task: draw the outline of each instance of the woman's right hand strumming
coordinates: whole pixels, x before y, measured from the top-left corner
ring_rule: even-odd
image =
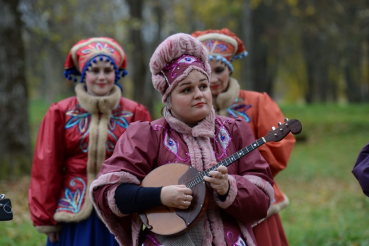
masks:
[[[161,191],[161,196],[160,194],[161,201],[164,206],[176,208],[181,209],[187,209],[191,204],[192,198],[192,190],[188,188],[187,189],[185,185],[172,185],[168,186],[164,186]]]

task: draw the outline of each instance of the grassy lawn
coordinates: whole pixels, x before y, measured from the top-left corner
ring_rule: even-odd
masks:
[[[364,245],[369,245],[369,198],[363,194],[359,185],[351,172],[357,156],[362,147],[369,141],[369,105],[314,105],[310,106],[282,105],[282,109],[286,117],[299,119],[304,127],[301,134],[297,136],[297,143],[293,151],[288,168],[276,177],[278,184],[290,199],[290,205],[280,213],[287,236],[291,246],[299,245]],[[0,245],[45,245],[46,237],[35,230],[30,220],[27,205],[27,191],[29,183],[29,177],[25,176],[16,180],[0,182],[0,192],[5,194],[13,201],[14,221],[0,222]],[[39,123],[48,106],[40,102],[33,102],[30,106],[30,116],[34,139],[36,135]],[[271,126],[277,123],[271,122]]]
[[[288,168],[277,176],[276,180],[281,188],[288,196],[290,200],[290,206],[280,213],[288,239],[291,245],[369,245],[369,222],[368,218],[369,206],[369,198],[363,194],[359,185],[351,172],[360,149],[369,141],[369,105],[331,106],[316,105],[309,107],[295,107],[291,106],[283,107],[286,116],[299,119],[303,126],[302,139],[298,139],[292,154]]]

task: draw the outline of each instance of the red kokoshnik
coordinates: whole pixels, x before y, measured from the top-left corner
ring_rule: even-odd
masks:
[[[68,55],[65,63],[65,67],[64,76],[70,80],[74,80],[75,83],[77,80],[76,76],[81,76],[80,82],[83,83],[84,81],[86,72],[91,63],[96,63],[98,58],[101,62],[105,59],[105,61],[113,63],[112,64],[116,73],[115,80],[116,85],[121,76],[124,77],[127,73],[126,68],[127,64],[126,57],[125,53],[121,46],[114,40],[110,38],[104,37],[95,37],[80,41],[72,47]],[[122,75],[120,76],[120,72]]]

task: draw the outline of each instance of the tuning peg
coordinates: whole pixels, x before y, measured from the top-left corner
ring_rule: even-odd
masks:
[[[273,125],[272,128],[273,131],[276,129]]]
[[[283,124],[280,122],[278,122],[278,126],[281,126]]]
[[[284,122],[287,122],[289,119],[288,118],[284,118]]]

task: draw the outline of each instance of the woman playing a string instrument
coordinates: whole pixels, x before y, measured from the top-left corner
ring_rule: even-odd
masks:
[[[193,190],[184,185],[170,185],[162,187],[143,187],[139,184],[154,169],[170,163],[181,163],[191,166],[201,172],[207,170],[222,160],[255,141],[251,129],[244,120],[216,116],[212,106],[212,97],[209,85],[211,69],[208,62],[208,54],[201,42],[187,34],[176,34],[169,37],[159,45],[150,60],[150,68],[154,86],[162,95],[162,100],[165,104],[164,117],[152,122],[133,122],[119,140],[111,158],[103,162],[98,179],[93,182],[90,190],[93,203],[100,216],[121,245],[188,245],[256,245],[251,225],[265,217],[273,201],[272,174],[267,163],[256,149],[227,167],[221,165],[215,170],[209,172],[209,176],[204,178],[210,191],[208,205],[205,215],[187,230],[183,233],[172,236],[157,234],[148,229],[142,230],[142,223],[138,213],[154,207],[164,206],[185,211],[195,202]]]

